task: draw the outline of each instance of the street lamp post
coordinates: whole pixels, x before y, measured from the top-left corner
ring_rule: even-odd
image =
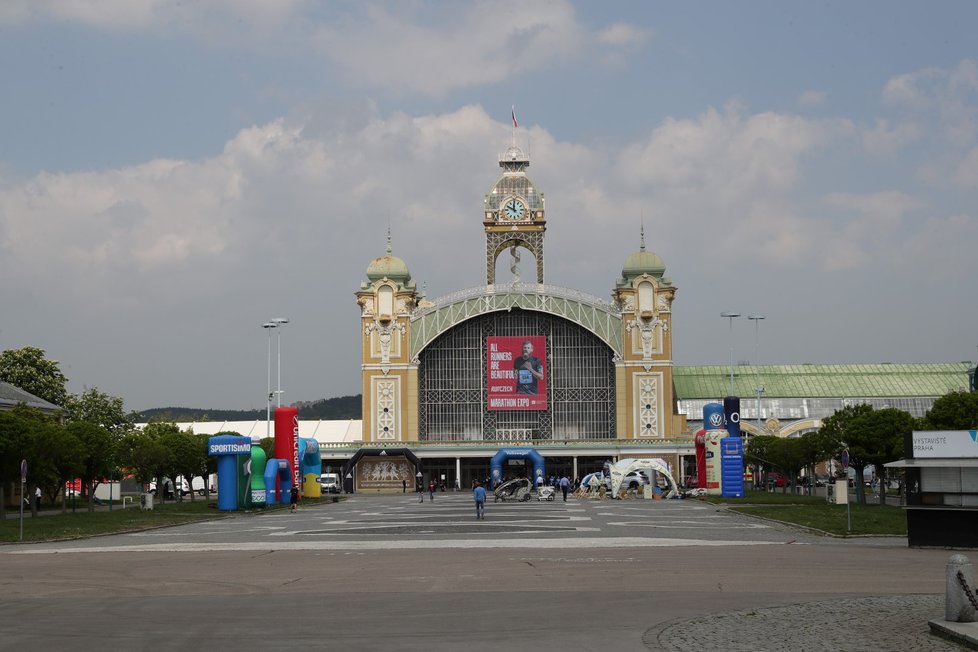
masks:
[[[277,327],[277,377],[277,388],[276,392],[277,398],[277,407],[281,407],[281,396],[283,392],[281,386],[281,327],[289,323],[289,319],[285,318],[275,318],[270,321]]]
[[[266,330],[268,334],[267,361],[267,398],[266,421],[266,438],[271,437],[270,430],[270,411],[272,395],[270,382],[271,370],[271,330],[277,328],[277,324],[270,321],[262,324],[262,328]]]
[[[757,423],[756,427],[758,435],[761,433],[761,411],[760,404],[761,396],[765,389],[760,385],[758,364],[759,358],[759,321],[765,319],[764,315],[754,314],[748,315],[748,319],[754,321],[755,327],[755,357],[754,361],[755,375],[755,385],[757,418]],[[758,480],[759,468],[755,465],[753,471],[753,475],[755,486]]]
[[[760,402],[764,389],[759,382],[759,371],[758,367],[759,353],[759,322],[766,317],[762,315],[755,314],[748,315],[748,319],[754,321],[755,327],[755,360],[754,364],[755,370],[755,384],[757,415],[757,430],[760,434],[761,424],[761,413]]]
[[[734,394],[733,348],[732,327],[733,319],[742,316],[737,312],[722,312],[720,316],[724,318],[728,318],[729,322],[730,350],[730,387],[729,396],[733,396]]]

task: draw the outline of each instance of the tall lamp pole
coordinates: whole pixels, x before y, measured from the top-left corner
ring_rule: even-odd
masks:
[[[281,396],[283,392],[281,388],[281,327],[289,323],[289,319],[285,318],[275,318],[270,321],[277,327],[277,346],[278,350],[277,355],[277,373],[278,377],[277,382],[277,389],[276,393],[277,397],[277,407],[281,407]]]
[[[722,312],[720,316],[724,318],[728,318],[729,322],[730,352],[730,387],[729,396],[733,396],[734,394],[733,348],[732,327],[733,319],[742,315],[737,312]]]
[[[266,438],[271,437],[270,430],[270,411],[272,395],[270,380],[271,374],[271,330],[277,328],[277,324],[270,321],[262,324],[262,328],[266,330],[268,334],[267,361],[267,398],[266,421]]]
[[[757,415],[757,432],[761,433],[761,411],[760,404],[761,396],[765,389],[759,384],[759,371],[758,367],[759,357],[759,322],[766,317],[762,315],[754,314],[748,315],[748,319],[753,321],[755,325],[755,384]]]

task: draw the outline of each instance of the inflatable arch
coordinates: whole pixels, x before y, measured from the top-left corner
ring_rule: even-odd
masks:
[[[392,456],[403,455],[406,459],[413,464],[416,470],[416,490],[420,481],[420,477],[423,471],[423,466],[420,460],[411,450],[406,448],[381,449],[359,449],[343,467],[343,485],[345,493],[354,493],[352,472],[360,459],[365,456]]]
[[[543,456],[534,449],[530,448],[506,448],[498,451],[493,457],[490,462],[491,482],[491,488],[495,488],[503,480],[502,468],[505,461],[512,458],[521,459],[528,459],[532,461],[534,466],[533,479],[533,487],[536,488],[542,482],[545,475],[545,461]]]
[[[279,480],[279,490],[281,504],[289,504],[291,490],[293,485],[291,469],[287,460],[275,458],[270,458],[267,462],[264,472],[263,477],[266,489],[266,505],[274,505],[276,502],[276,475]]]
[[[653,486],[655,485],[655,474],[659,474],[666,480],[668,488],[664,498],[671,498],[678,495],[678,487],[673,477],[666,466],[658,461],[650,459],[634,459],[628,458],[611,465],[611,497],[617,496],[625,476],[634,471],[646,471]]]

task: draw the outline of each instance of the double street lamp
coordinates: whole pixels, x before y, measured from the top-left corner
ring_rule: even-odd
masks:
[[[274,329],[277,333],[277,361],[278,373],[277,388],[275,392],[277,396],[277,407],[281,407],[281,335],[280,330],[282,326],[289,323],[289,319],[285,318],[275,318],[261,325],[268,333],[267,368],[267,398],[266,421],[266,438],[270,437],[270,416],[271,402],[273,393],[271,389],[271,331]]]
[[[764,389],[760,384],[759,379],[759,322],[765,319],[765,316],[757,314],[747,316],[749,320],[754,321],[755,327],[755,360],[754,364],[755,372],[755,386],[757,414],[757,432],[761,433],[761,413],[760,402]]]
[[[730,385],[729,396],[734,396],[734,374],[733,351],[733,344],[732,327],[733,319],[741,316],[741,314],[737,312],[722,312],[720,316],[724,318],[728,318],[729,322],[730,350]]]

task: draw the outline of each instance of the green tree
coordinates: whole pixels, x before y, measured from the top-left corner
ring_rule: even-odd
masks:
[[[969,430],[978,429],[978,392],[955,391],[945,395],[937,399],[924,417],[924,428],[935,430]]]
[[[803,462],[802,467],[807,470],[807,477],[809,481],[805,488],[805,492],[810,495],[814,490],[815,468],[818,463],[827,459],[824,453],[817,431],[804,433],[796,439],[797,443],[797,454]]]
[[[173,482],[173,488],[177,494],[176,478],[180,473],[179,465],[176,458],[175,451],[180,447],[180,440],[183,434],[177,425],[171,422],[155,422],[145,425],[144,432],[149,436],[154,438],[161,448],[162,453],[158,460],[158,464],[153,474],[156,480],[157,492],[158,499],[165,502],[168,481]]]
[[[51,425],[52,449],[50,462],[57,482],[51,498],[53,502],[58,492],[64,492],[67,483],[80,476],[84,470],[85,449],[82,443],[73,430],[56,423]],[[67,509],[67,496],[64,495],[61,503],[63,514]]]
[[[198,441],[198,446],[203,459],[204,482],[205,500],[210,501],[210,476],[217,473],[217,457],[208,455],[209,447],[209,441],[210,435],[195,435]]]
[[[0,353],[0,379],[53,404],[64,407],[68,399],[68,393],[66,387],[68,380],[59,369],[59,363],[45,358],[45,350],[33,347],[6,350]]]
[[[773,447],[777,446],[778,437],[767,435],[758,435],[749,439],[745,452],[745,461],[751,464],[755,464],[773,468],[774,464],[771,460]]]
[[[873,407],[868,404],[857,404],[843,407],[832,415],[822,420],[822,425],[818,436],[828,448],[836,447],[836,455],[841,456],[841,452],[847,447],[847,433],[849,426],[853,419],[873,411]],[[857,497],[859,501],[864,503],[862,475],[867,464],[859,458],[850,450],[850,457],[849,464],[856,473],[857,482],[855,482]]]
[[[148,424],[144,430],[135,430],[125,435],[122,440],[121,447],[120,461],[133,476],[137,483],[141,484],[141,490],[157,477],[164,465],[167,452],[159,437],[153,435],[153,424]]]
[[[7,499],[5,494],[7,487],[20,487],[20,466],[22,460],[28,459],[35,432],[39,426],[37,421],[25,415],[19,409],[0,413],[0,519],[5,518]],[[29,474],[33,474],[33,470],[29,470]]]
[[[851,458],[858,459],[862,466],[857,473],[858,484],[862,487],[862,468],[871,464],[875,466],[877,478],[879,482],[879,503],[885,506],[886,484],[886,470],[884,464],[902,457],[905,438],[912,432],[914,425],[914,418],[904,411],[892,408],[885,408],[866,413],[855,418],[849,423],[846,436]],[[860,503],[865,505],[865,491],[858,492]]]
[[[178,471],[177,475],[182,475],[189,486],[191,501],[195,501],[195,493],[193,489],[193,478],[204,474],[205,466],[205,459],[197,438],[191,431],[179,431],[179,434],[167,439],[171,447],[169,452],[173,459],[174,468]],[[176,487],[177,500],[182,500],[182,493],[180,487]]]
[[[84,421],[75,421],[64,426],[81,442],[84,452],[81,467],[80,477],[82,481],[84,494],[88,496],[88,508],[90,512],[94,511],[94,490],[100,480],[110,474],[114,469],[114,461],[116,457],[118,440],[104,427]]]
[[[789,485],[793,486],[806,462],[806,456],[802,440],[798,438],[774,438],[777,440],[771,451],[772,459],[780,470],[784,473],[788,480],[782,489],[783,494],[787,492]]]
[[[267,459],[271,459],[275,458],[275,441],[274,437],[260,438],[259,445],[265,453]],[[224,433],[227,434],[239,434],[237,433]]]
[[[120,437],[134,429],[134,424],[130,416],[125,413],[122,398],[114,397],[100,391],[96,388],[85,389],[82,394],[68,397],[66,407],[68,421],[84,421],[101,426],[115,436]]]

